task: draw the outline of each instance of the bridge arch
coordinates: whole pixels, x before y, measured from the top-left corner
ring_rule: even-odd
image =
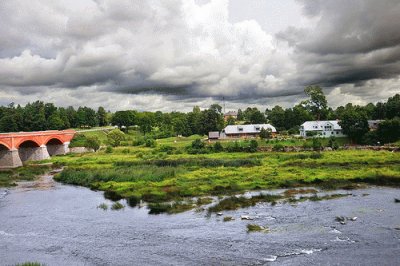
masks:
[[[29,161],[40,160],[44,160],[50,158],[50,156],[47,150],[46,146],[42,146],[37,142],[34,140],[30,139],[26,139],[18,145],[18,150],[19,156],[22,162]]]
[[[34,139],[28,138],[24,138],[26,139],[22,139],[16,146],[17,150],[18,149],[22,147],[24,148],[29,147],[39,147],[41,146],[40,143],[39,143]]]
[[[63,154],[67,153],[67,146],[68,144],[65,145],[65,144],[60,138],[56,137],[51,137],[45,142],[47,149],[48,152],[50,156]]]
[[[11,150],[11,149],[7,144],[0,141],[0,149],[2,150],[3,147],[7,149],[7,150]]]

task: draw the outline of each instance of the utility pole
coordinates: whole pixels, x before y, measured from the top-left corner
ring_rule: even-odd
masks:
[[[225,100],[223,95],[223,102],[224,114],[226,114],[225,104]]]

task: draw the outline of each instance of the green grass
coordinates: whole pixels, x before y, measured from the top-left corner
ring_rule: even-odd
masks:
[[[13,169],[6,169],[0,170],[0,187],[6,187],[15,186],[17,181],[30,181],[35,179],[39,176],[44,174],[50,171],[51,167],[52,166],[46,165],[28,165],[26,166]]]
[[[250,153],[215,153],[199,155],[181,154],[169,154],[158,152],[154,148],[134,147],[129,147],[130,153],[122,153],[122,148],[116,148],[112,154],[107,154],[103,152],[55,157],[51,160],[56,164],[68,166],[56,179],[62,182],[85,186],[105,191],[112,191],[124,198],[134,197],[152,202],[160,202],[181,199],[187,197],[215,195],[222,195],[252,190],[288,187],[315,186],[329,189],[350,187],[359,182],[381,185],[400,185],[400,153],[395,153],[384,151],[341,151],[325,152],[319,157],[312,156],[311,152],[291,153],[265,152]]]

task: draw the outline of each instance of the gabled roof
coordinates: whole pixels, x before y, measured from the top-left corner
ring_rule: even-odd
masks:
[[[334,131],[335,130],[342,130],[342,129],[338,122],[340,122],[337,120],[330,120],[326,121],[307,121],[305,122],[301,125],[305,131],[311,131],[324,130],[325,125],[329,125],[333,126]]]
[[[273,131],[275,134],[276,130],[275,127],[269,124],[252,124],[248,125],[231,125],[227,126],[224,130],[225,134],[230,134],[249,133],[258,133],[262,130],[260,129],[263,128],[267,130],[270,129],[272,133]]]

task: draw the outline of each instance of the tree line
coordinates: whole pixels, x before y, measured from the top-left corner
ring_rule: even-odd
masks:
[[[115,125],[124,130],[135,125],[145,135],[151,135],[158,138],[180,135],[187,136],[195,134],[206,135],[210,131],[220,131],[227,125],[239,123],[244,124],[250,124],[271,123],[282,134],[298,134],[300,125],[306,121],[313,120],[339,120],[344,132],[356,142],[367,142],[380,141],[376,133],[369,133],[368,120],[386,120],[378,133],[381,135],[396,131],[400,118],[400,94],[396,94],[385,102],[371,103],[364,106],[354,105],[350,103],[344,106],[340,106],[335,109],[330,107],[322,90],[319,86],[308,86],[304,91],[308,98],[292,107],[284,108],[278,105],[270,109],[263,111],[255,107],[249,107],[245,110],[237,109],[237,118],[229,117],[226,122],[223,116],[222,107],[215,103],[203,111],[196,105],[191,112],[175,112],[164,113],[160,111],[152,112],[141,112],[134,110],[119,111],[112,113],[100,107],[96,110],[86,106],[77,108],[69,107],[57,107],[53,104],[40,101],[29,103],[24,106],[12,104],[0,107],[0,132],[36,131],[58,129],[94,127],[98,126]]]

